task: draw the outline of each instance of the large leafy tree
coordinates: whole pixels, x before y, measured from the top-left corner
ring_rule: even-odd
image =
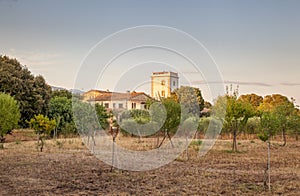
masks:
[[[3,143],[5,139],[4,136],[12,131],[12,129],[16,127],[20,118],[20,115],[19,106],[16,100],[14,100],[14,98],[9,95],[1,93],[0,94],[0,143]]]
[[[47,84],[42,76],[33,76],[29,70],[24,66],[19,63],[16,59],[12,59],[6,56],[0,56],[0,91],[11,95],[19,102],[21,115],[20,125],[24,127],[28,125],[26,121],[30,119],[37,114],[47,114],[48,110],[48,104],[50,100],[51,92],[51,87]]]
[[[72,103],[71,99],[66,98],[68,97],[62,97],[56,96],[52,98],[51,99],[49,105],[49,117],[56,120],[57,126],[56,128],[58,132],[57,131],[58,134],[63,133],[76,133],[76,130],[73,118]],[[72,127],[72,128],[70,131],[69,129]]]
[[[242,95],[237,99],[240,101],[247,102],[251,104],[256,111],[259,106],[263,101],[263,97],[253,93],[250,94]]]
[[[189,113],[196,114],[200,115],[200,112],[203,110],[204,106],[204,100],[201,93],[200,89],[198,88],[187,86],[182,86],[179,88],[174,90],[174,91],[172,94],[172,95],[177,102],[178,102],[183,106],[187,108]]]
[[[262,113],[271,112],[275,114],[277,119],[279,123],[278,129],[281,130],[283,143],[282,145],[285,146],[286,144],[286,132],[289,128],[289,120],[295,111],[295,107],[293,102],[291,101],[285,96],[278,94],[274,94],[272,95],[268,95],[264,97],[263,101],[258,108],[261,112]]]

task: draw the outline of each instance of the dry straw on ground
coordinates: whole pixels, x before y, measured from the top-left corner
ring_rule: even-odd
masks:
[[[239,141],[239,153],[230,153],[231,140],[219,140],[212,150],[202,157],[197,157],[197,142],[189,147],[190,160],[186,161],[184,153],[171,163],[155,170],[143,172],[136,172],[124,171],[116,169],[110,172],[110,166],[103,163],[90,154],[79,138],[62,139],[46,141],[45,152],[36,152],[34,141],[22,141],[30,140],[31,136],[20,138],[16,136],[4,145],[5,149],[0,151],[0,195],[100,195],[104,194],[121,195],[177,195],[181,194],[200,195],[255,195],[260,194],[271,195],[275,194],[294,195],[299,195],[300,189],[300,143],[295,141],[289,141],[287,147],[281,147],[275,143],[271,150],[271,169],[272,193],[268,193],[263,184],[264,172],[266,165],[266,159],[267,145],[258,140],[247,140]],[[117,142],[125,147],[140,150],[152,148],[155,138],[143,138],[140,142],[138,138],[120,137]]]

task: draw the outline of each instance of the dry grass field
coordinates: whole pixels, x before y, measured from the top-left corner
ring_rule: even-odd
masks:
[[[8,137],[8,141],[4,145],[4,149],[0,151],[0,195],[186,195],[300,195],[300,142],[290,140],[286,147],[280,147],[278,143],[274,142],[271,151],[271,181],[272,191],[270,192],[265,188],[263,183],[267,148],[266,144],[258,140],[246,140],[238,141],[239,153],[230,153],[231,141],[227,140],[219,140],[212,149],[205,156],[197,157],[198,145],[194,144],[189,147],[190,158],[187,162],[184,154],[180,156],[174,161],[158,169],[144,172],[134,172],[115,169],[110,173],[110,166],[103,163],[92,155],[88,151],[82,143],[80,138],[59,139],[46,141],[46,146],[44,152],[36,152],[32,133],[28,130],[24,132],[20,131]],[[142,150],[143,147],[147,148],[153,144],[153,138],[143,138],[140,143],[137,138],[119,137],[117,142]]]

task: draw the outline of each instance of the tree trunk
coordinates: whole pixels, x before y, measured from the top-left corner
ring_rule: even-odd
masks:
[[[157,132],[157,137],[156,144],[156,148],[158,148],[159,144],[159,136],[160,132],[161,131]]]
[[[5,140],[4,136],[0,136],[0,143],[4,143],[5,141]]]
[[[269,133],[268,146],[268,187],[269,191],[271,191],[271,187],[270,174],[270,135]]]
[[[43,150],[44,142],[42,138],[41,139],[41,143],[40,152],[44,151]]]
[[[173,148],[174,148],[174,146],[172,142],[171,137],[169,133],[170,132],[166,132],[167,135]]]
[[[141,141],[142,136],[141,135],[140,130],[138,130],[138,136],[139,134],[138,139],[139,137],[138,142],[139,143],[141,143],[142,139]]]
[[[4,147],[5,138],[2,136],[0,136],[0,149],[3,149]]]
[[[115,153],[115,137],[113,137],[113,142],[112,146],[113,144],[112,149],[112,161],[111,170],[110,170],[112,173],[114,165]]]
[[[188,136],[186,136],[186,156],[187,162],[189,160],[188,151]]]
[[[282,146],[286,146],[286,136],[285,129],[282,129],[282,138],[283,142]]]
[[[161,142],[157,147],[157,148],[161,148],[160,147],[166,138],[166,134],[165,134]]]
[[[233,152],[237,152],[237,140],[236,142],[237,138],[237,133],[236,129],[234,129],[233,136],[233,141],[232,150]]]
[[[39,150],[39,146],[40,138],[40,134],[38,132],[37,137],[37,152]]]

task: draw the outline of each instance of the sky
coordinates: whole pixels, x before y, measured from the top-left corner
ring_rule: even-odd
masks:
[[[202,91],[204,98],[211,101],[217,93],[212,93],[217,83],[223,86],[232,84],[235,89],[238,84],[240,94],[256,93],[263,96],[277,93],[296,99],[297,104],[300,104],[300,11],[300,1],[296,0],[211,0],[207,1],[195,0],[118,0],[97,1],[67,0],[0,0],[0,54],[16,58],[35,75],[43,75],[50,85],[71,89],[75,87],[85,91],[95,88],[115,90],[140,90],[150,93],[150,76],[153,71],[175,71],[179,72],[181,84],[199,87]],[[110,62],[118,53],[133,45],[143,43],[160,43],[161,48],[146,47],[128,51]],[[201,70],[194,70],[191,63],[187,62],[184,56],[190,57]],[[192,37],[201,43],[202,49],[190,42]],[[138,27],[150,26],[156,28],[132,30]],[[183,56],[178,55],[177,51],[185,52]],[[163,49],[165,45],[172,50]],[[205,71],[212,68],[212,72]],[[80,78],[83,73],[85,77]]]

